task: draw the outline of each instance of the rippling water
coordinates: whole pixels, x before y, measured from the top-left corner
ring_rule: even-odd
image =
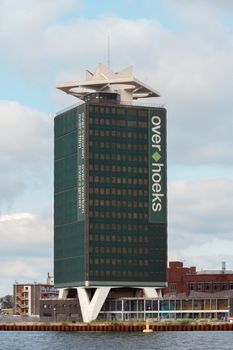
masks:
[[[229,350],[233,349],[233,332],[161,332],[149,334],[137,333],[105,333],[89,332],[85,333],[77,332],[21,332],[14,331],[8,332],[2,331],[0,334],[0,350],[45,350],[49,349],[64,350],[125,350],[175,350],[180,349],[189,350],[193,349],[198,350],[203,349],[207,350],[211,349],[225,350]]]

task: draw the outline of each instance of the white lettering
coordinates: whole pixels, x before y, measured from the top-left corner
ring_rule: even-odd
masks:
[[[152,199],[151,208],[153,212],[160,212],[162,209],[162,200],[164,196],[162,192],[162,184],[161,186],[162,177],[161,173],[164,166],[164,164],[162,163],[157,163],[153,162],[151,165],[151,172],[152,170],[151,179],[151,192],[152,190],[151,199]],[[153,127],[152,126],[151,144],[153,151],[161,152],[161,118],[158,116],[153,116],[151,120]]]
[[[78,116],[78,169],[78,180],[77,184],[78,206],[78,221],[82,217],[80,216],[85,214],[85,168],[84,164],[85,150],[85,114],[83,113],[79,113]]]
[[[159,211],[160,212],[162,208],[161,204],[159,203],[152,203],[152,210],[155,212]]]

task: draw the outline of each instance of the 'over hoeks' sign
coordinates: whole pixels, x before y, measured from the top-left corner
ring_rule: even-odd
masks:
[[[149,124],[148,122],[149,130],[149,175],[149,222],[154,223],[167,223],[167,168],[166,161],[167,163],[166,150],[166,109],[151,109],[149,112]]]

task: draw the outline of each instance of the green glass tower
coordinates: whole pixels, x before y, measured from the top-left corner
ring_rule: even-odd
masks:
[[[147,287],[160,288],[166,286],[167,254],[167,201],[166,168],[166,110],[162,107],[145,107],[134,105],[130,102],[122,101],[122,95],[117,90],[84,93],[83,103],[58,114],[55,118],[54,217],[54,261],[55,285],[59,288],[108,286],[109,287]],[[145,93],[138,88],[134,93]],[[80,98],[80,92],[72,93]],[[143,85],[141,89],[149,89]]]

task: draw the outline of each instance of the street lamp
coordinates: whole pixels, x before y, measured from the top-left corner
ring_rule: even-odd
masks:
[[[56,316],[57,316],[56,313],[56,309],[57,311],[56,307],[56,305],[53,309],[54,313],[54,321],[55,323],[57,321]]]
[[[72,306],[73,305],[69,304],[69,322],[71,322],[71,310]]]

